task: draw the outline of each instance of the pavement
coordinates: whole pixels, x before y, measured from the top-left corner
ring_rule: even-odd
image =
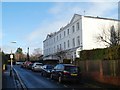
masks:
[[[8,90],[12,89],[13,90],[14,89],[15,90],[16,86],[15,88],[15,84],[14,77],[12,76],[10,76],[10,66],[8,64],[7,68],[8,66],[7,70],[3,71],[2,76],[2,90]]]

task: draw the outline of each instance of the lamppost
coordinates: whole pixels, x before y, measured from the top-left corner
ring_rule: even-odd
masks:
[[[11,48],[11,56],[10,54],[11,61],[10,72],[10,76],[12,76],[12,69],[13,65],[12,61],[13,57],[12,50]],[[10,42],[12,43],[16,43],[16,41],[12,41],[14,42]]]

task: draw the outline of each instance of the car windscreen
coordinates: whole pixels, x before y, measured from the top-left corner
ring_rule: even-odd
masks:
[[[42,64],[35,64],[38,66],[42,66]]]
[[[75,66],[65,66],[65,70],[71,73],[77,73],[78,72],[78,68]]]
[[[48,64],[47,69],[52,69],[53,67],[54,66],[49,66]]]

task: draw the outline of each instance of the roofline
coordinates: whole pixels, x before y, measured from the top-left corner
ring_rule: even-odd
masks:
[[[51,38],[57,34],[62,30],[71,24],[71,22],[73,19],[75,15],[82,16],[89,18],[102,19],[109,20],[120,21],[120,20],[116,19],[109,18],[105,18],[97,16],[98,17],[90,16],[86,16],[78,14],[74,14],[71,20],[70,19],[70,23],[69,23],[63,27],[60,28],[54,35],[49,38]],[[44,42],[48,39],[46,39],[42,42]]]
[[[78,14],[74,14],[74,15],[68,24],[63,27],[62,27],[51,37],[49,38],[52,38],[54,36],[67,27],[71,24],[71,22],[75,16],[76,15],[81,16],[83,15]],[[44,42],[48,39],[46,39],[42,42]],[[46,35],[46,37],[47,37],[47,36]]]
[[[83,16],[89,18],[90,18],[103,19],[109,20],[120,21],[120,20],[117,19],[107,18],[96,16],[98,17],[90,16]]]

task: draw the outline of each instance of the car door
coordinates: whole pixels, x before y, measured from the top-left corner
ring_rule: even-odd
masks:
[[[47,73],[47,65],[45,65],[44,69],[44,73]]]
[[[57,69],[58,65],[56,65],[52,71],[52,75],[54,79],[55,78],[57,77],[56,72],[57,74]]]
[[[57,80],[61,74],[62,76],[63,67],[62,63],[61,65],[60,63],[57,68],[56,75]]]

